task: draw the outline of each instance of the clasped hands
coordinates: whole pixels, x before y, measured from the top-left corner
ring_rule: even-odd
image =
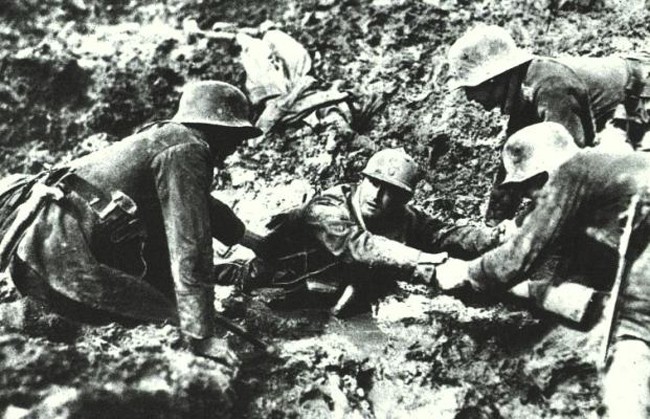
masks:
[[[469,262],[453,258],[449,258],[446,252],[436,254],[422,253],[419,258],[413,277],[416,282],[422,282],[436,286],[443,291],[452,290],[461,287],[469,282]]]
[[[443,291],[447,291],[460,288],[469,283],[470,283],[469,272],[469,266],[470,262],[454,258],[450,258],[436,267],[436,279],[438,287]]]
[[[435,284],[440,290],[445,291],[459,288],[469,282],[469,262],[453,258],[449,258],[446,252],[434,254],[424,253],[420,255],[414,275],[415,279],[428,284]]]

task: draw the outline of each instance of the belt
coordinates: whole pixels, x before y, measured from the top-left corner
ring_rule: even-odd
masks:
[[[74,192],[84,200],[92,209],[98,217],[101,225],[112,242],[117,243],[136,236],[142,236],[144,233],[143,225],[137,217],[136,219],[137,206],[133,199],[119,190],[113,191],[109,195],[104,191],[72,172],[62,180],[62,189],[66,192]]]
[[[74,192],[78,195],[98,214],[102,212],[109,204],[111,200],[110,196],[102,190],[74,173],[71,173],[61,181],[61,185],[65,193],[66,192]]]

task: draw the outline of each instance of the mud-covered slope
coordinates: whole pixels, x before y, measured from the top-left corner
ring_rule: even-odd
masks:
[[[244,87],[245,74],[238,60],[238,46],[230,39],[207,39],[183,29],[190,19],[207,31],[218,21],[254,28],[269,18],[307,47],[314,62],[313,74],[324,84],[339,83],[362,98],[374,94],[386,99],[386,105],[357,133],[340,133],[325,129],[284,132],[248,153],[255,157],[266,148],[282,151],[282,161],[260,167],[262,174],[280,173],[283,166],[296,167],[316,145],[329,150],[330,157],[308,177],[318,185],[327,186],[354,175],[372,149],[386,145],[403,145],[425,165],[433,146],[445,138],[451,138],[450,151],[429,174],[419,200],[457,217],[476,217],[497,161],[499,115],[486,113],[445,88],[443,59],[447,46],[475,22],[494,23],[508,27],[519,44],[541,54],[577,54],[600,55],[640,50],[648,33],[647,12],[627,13],[623,10],[561,11],[556,16],[549,14],[542,1],[465,1],[315,0],[300,2],[289,0],[231,2],[212,0],[154,2],[140,1],[51,0],[47,2],[7,0],[1,12],[2,70],[0,74],[0,144],[3,156],[2,170],[36,171],[59,160],[91,134],[102,134],[101,140],[112,141],[128,134],[141,123],[172,116],[180,88],[187,80],[216,78]],[[568,7],[577,2],[561,2]]]
[[[271,214],[304,201],[321,189],[342,181],[355,180],[368,155],[383,146],[405,146],[429,171],[416,196],[416,203],[447,218],[478,220],[497,161],[502,121],[498,112],[487,113],[444,87],[446,47],[476,21],[504,25],[521,45],[541,55],[583,54],[597,56],[643,50],[650,31],[648,12],[585,6],[597,2],[563,1],[563,10],[549,13],[546,1],[392,0],[186,0],[149,1],[113,0],[4,0],[0,10],[0,174],[37,171],[116,141],[144,122],[171,117],[183,83],[195,79],[220,79],[244,88],[245,74],[233,40],[203,37],[187,30],[193,20],[203,31],[222,21],[253,30],[269,19],[307,47],[314,63],[313,73],[325,87],[335,83],[361,99],[382,98],[385,105],[352,132],[332,126],[296,127],[272,134],[263,143],[246,148],[231,158],[228,168],[215,179],[221,198],[234,205],[245,220],[260,231]],[[334,320],[323,310],[274,311],[266,303],[273,297],[263,293],[250,298],[220,288],[217,308],[280,348],[277,358],[265,358],[231,335],[226,338],[244,361],[240,369],[231,370],[184,353],[175,328],[151,326],[131,328],[115,324],[73,331],[55,325],[31,334],[8,333],[0,335],[0,411],[7,415],[37,417],[229,417],[585,417],[599,402],[595,356],[599,330],[588,334],[559,327],[540,313],[528,313],[519,303],[434,296],[420,288],[403,288],[396,295],[379,303],[374,312],[347,321]],[[17,298],[6,278],[0,281],[0,302]],[[430,156],[446,141],[450,150],[433,165]]]

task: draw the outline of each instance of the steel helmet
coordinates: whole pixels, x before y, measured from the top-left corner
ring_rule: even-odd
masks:
[[[553,122],[542,122],[523,128],[512,135],[506,142],[503,152],[503,161],[507,174],[502,184],[513,182],[522,182],[542,172],[551,172],[575,155],[579,148],[566,128],[561,124]]]
[[[412,194],[418,182],[422,176],[421,170],[412,157],[407,154],[403,148],[396,148],[394,149],[384,149],[374,154],[368,161],[362,173],[366,176],[389,184],[395,186]]]
[[[184,86],[178,110],[172,120],[177,122],[184,123],[204,124],[236,128],[240,128],[245,132],[245,136],[249,138],[257,137],[262,134],[260,129],[253,126],[249,120],[249,105],[247,97],[236,87],[222,81],[197,81],[188,83]]]
[[[532,60],[533,55],[517,47],[511,36],[504,28],[493,25],[478,25],[468,31],[451,46],[448,52],[448,61],[452,78],[451,85],[452,89],[463,87],[474,87],[513,68]]]

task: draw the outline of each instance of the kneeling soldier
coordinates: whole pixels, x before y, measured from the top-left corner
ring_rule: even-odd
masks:
[[[574,262],[575,251],[601,248],[600,256],[611,265],[608,285],[590,265],[600,266],[601,257],[593,257],[573,271],[589,286],[604,289],[620,283],[620,296],[615,285],[612,298],[618,299],[618,312],[613,324],[611,353],[604,379],[603,403],[608,418],[646,418],[650,413],[650,283],[650,155],[643,153],[606,154],[596,149],[579,149],[567,129],[557,123],[545,122],[522,129],[509,138],[505,145],[503,159],[507,174],[505,181],[516,185],[535,201],[534,210],[528,214],[518,232],[503,244],[477,259],[468,262],[451,259],[437,269],[439,287],[449,290],[469,283],[476,290],[503,291],[525,280],[560,249],[559,265]],[[553,282],[564,282],[572,276],[559,275]],[[560,273],[568,273],[561,267]]]
[[[11,277],[20,293],[70,318],[88,320],[99,317],[120,317],[144,321],[171,321],[179,323],[192,348],[197,354],[221,359],[231,357],[223,341],[215,336],[212,279],[213,260],[212,237],[228,244],[238,243],[246,228],[229,208],[210,196],[214,165],[219,164],[244,141],[261,134],[248,120],[249,104],[243,93],[232,85],[213,80],[186,84],[176,115],[171,120],[154,123],[137,133],[107,148],[77,159],[64,168],[32,177],[22,176],[0,191],[0,207],[7,216],[0,225],[2,265],[9,265]]]

